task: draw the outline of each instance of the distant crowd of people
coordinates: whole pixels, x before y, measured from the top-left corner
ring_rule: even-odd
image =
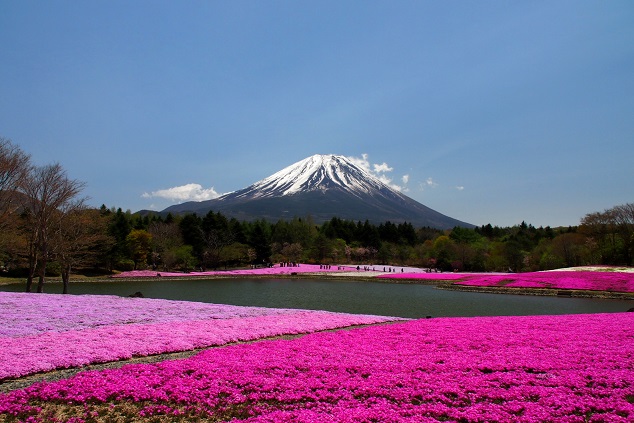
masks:
[[[361,266],[359,265],[355,267],[357,271],[369,271],[380,272],[381,269],[374,266]],[[279,267],[300,267],[300,263],[294,262],[279,262]],[[391,267],[383,266],[382,268],[382,272],[387,273],[396,273],[399,268],[395,267]],[[427,273],[442,273],[442,270],[435,268],[430,267],[423,270]],[[333,266],[330,264],[319,264],[321,270],[331,270]],[[337,265],[337,270],[344,271],[349,267],[345,266]],[[270,268],[274,267],[274,263],[266,263],[265,265]],[[253,269],[264,266],[260,265],[251,265],[251,268]],[[401,267],[399,272],[404,273],[404,268]]]
[[[363,270],[364,271],[377,271],[375,266],[371,268],[368,266],[362,266],[364,267],[357,266],[356,270],[359,271]],[[394,273],[398,270],[396,268],[388,267],[383,267],[383,272]],[[404,268],[401,268],[401,273],[404,273]]]

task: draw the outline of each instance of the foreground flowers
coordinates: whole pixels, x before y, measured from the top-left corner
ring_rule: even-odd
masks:
[[[208,350],[188,359],[152,364],[129,365],[116,370],[85,372],[67,380],[41,384],[0,396],[0,420],[17,421],[170,421],[321,422],[430,422],[443,421],[488,422],[626,422],[634,420],[634,315],[630,313],[586,315],[429,319],[344,331],[314,334],[292,340],[265,341]]]
[[[35,294],[0,292],[0,379],[18,377],[37,372],[131,358],[131,357],[183,351],[241,341],[246,341],[286,334],[296,334],[363,324],[379,323],[394,320],[390,317],[346,314],[317,311],[235,306],[139,298],[123,298],[114,296]]]

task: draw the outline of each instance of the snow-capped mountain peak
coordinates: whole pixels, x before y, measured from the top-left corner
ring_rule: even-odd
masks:
[[[316,154],[293,164],[254,184],[244,190],[233,193],[236,197],[243,197],[260,198],[286,196],[298,193],[320,190],[324,191],[334,188],[342,189],[354,193],[369,193],[375,190],[390,189],[370,173],[346,157],[339,155],[322,155]]]
[[[309,216],[316,223],[324,222],[334,217],[359,221],[366,220],[377,223],[388,221],[395,222],[409,222],[415,225],[445,228],[470,225],[444,215],[423,205],[386,185],[362,166],[357,165],[354,161],[344,156],[331,155],[314,155],[289,166],[250,186],[208,201],[183,203],[164,209],[164,213],[207,213],[211,211],[218,212],[243,220],[265,219],[271,221]]]

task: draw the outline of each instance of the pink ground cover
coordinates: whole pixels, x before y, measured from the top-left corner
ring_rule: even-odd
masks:
[[[474,274],[464,273],[434,273],[412,272],[407,273],[398,273],[379,275],[375,277],[382,279],[409,279],[437,281],[452,280],[460,280],[468,278],[473,277]]]
[[[344,270],[351,271],[353,267],[345,267],[341,269],[337,266],[330,266],[330,269],[319,265],[305,264],[301,264],[298,266],[288,267],[277,264],[272,267],[267,267],[251,269],[227,270],[181,273],[183,272],[167,272],[144,270],[140,270],[124,272],[111,276],[114,278],[132,278],[155,277],[159,275],[162,277],[180,277],[203,276],[229,276],[236,275],[240,276],[259,275],[289,275],[293,273],[333,272]]]
[[[69,295],[0,292],[0,338],[4,337],[34,335],[52,331],[59,332],[126,324],[162,323],[176,321],[235,318],[296,313],[298,310],[237,306],[205,303],[98,295]]]
[[[497,287],[531,288],[567,289],[601,291],[624,292],[634,292],[634,272],[625,272],[585,271],[555,271],[499,274],[455,273],[420,273],[416,272],[387,274],[376,276],[380,279],[401,279],[449,281],[455,281],[454,285]]]
[[[499,286],[519,288],[544,288],[622,292],[634,292],[634,273],[591,271],[581,271],[577,272],[563,271],[548,271],[542,272],[523,273],[502,275],[481,275],[468,277],[461,281],[455,281],[456,285],[481,286]]]
[[[35,385],[23,390],[0,395],[0,415],[24,421],[108,421],[116,417],[123,421],[183,421],[312,422],[634,422],[634,313],[614,314],[426,319],[345,331],[312,334],[298,339],[267,341],[204,351],[188,359],[126,366],[115,370],[84,372],[66,380]]]
[[[245,341],[286,334],[296,334],[363,324],[379,323],[398,319],[381,316],[356,315],[318,311],[248,307],[140,298],[126,298],[111,296],[10,293],[0,292],[0,380],[56,369],[162,353],[183,351],[241,341]]]

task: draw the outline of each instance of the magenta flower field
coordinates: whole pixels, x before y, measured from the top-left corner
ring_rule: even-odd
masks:
[[[13,421],[144,421],[343,422],[634,422],[634,313],[614,314],[426,319],[343,331],[318,333],[291,340],[264,341],[208,350],[190,358],[153,364],[134,364],[111,370],[84,372],[66,380],[37,384],[25,389],[0,395],[0,420]]]
[[[538,288],[607,291],[618,292],[634,292],[634,273],[607,272],[587,271],[580,272],[560,271],[550,271],[546,272],[538,272],[501,275],[482,275],[454,283],[459,285],[480,286],[500,286],[518,288]]]
[[[492,274],[488,273],[429,273],[417,268],[407,268],[407,271],[396,271],[372,276],[379,279],[392,280],[404,279],[409,280],[444,281],[455,281],[455,285],[494,287],[531,288],[565,289],[619,292],[634,292],[634,272],[604,271],[598,269],[578,271],[551,271],[541,272]],[[277,265],[269,268],[243,269],[239,270],[178,273],[160,272],[144,270],[124,272],[112,277],[121,278],[142,278],[155,277],[159,274],[163,277],[175,277],[194,276],[198,277],[229,276],[269,276],[327,272],[331,273],[354,274],[356,269],[354,266],[325,266],[306,264],[301,264],[294,267],[284,267]],[[386,268],[383,266],[372,265],[363,267],[375,270]],[[364,276],[364,271],[358,274]]]
[[[383,274],[376,277],[379,279],[405,279],[416,280],[439,281],[450,281],[467,279],[468,278],[473,277],[477,274],[465,273],[434,273],[412,272],[404,273]]]
[[[531,288],[563,289],[620,292],[634,292],[634,273],[630,272],[582,271],[547,271],[543,272],[495,274],[449,273],[401,273],[381,275],[377,278],[386,279],[436,280],[451,280],[456,285],[492,287]]]
[[[139,298],[125,298],[113,296],[37,294],[0,292],[0,379],[14,378],[38,372],[163,353],[185,351],[200,348],[287,334],[297,334],[356,325],[386,322],[397,318],[303,310],[235,306]]]

